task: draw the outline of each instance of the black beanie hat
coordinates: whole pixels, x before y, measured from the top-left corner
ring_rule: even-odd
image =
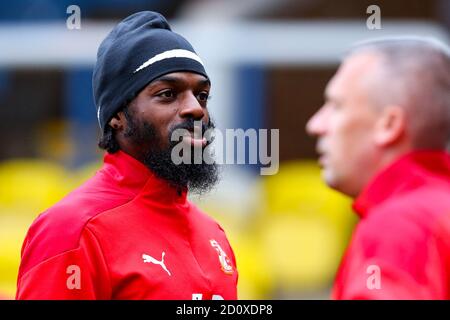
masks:
[[[148,11],[142,11],[134,14],[126,18],[115,27],[102,42],[97,53],[97,60],[93,73],[93,90],[99,124],[102,132],[111,118],[123,107],[138,95],[138,94],[148,83],[165,74],[180,71],[188,71],[200,74],[208,78],[202,62],[189,42],[180,35],[172,31],[166,19],[159,13]]]

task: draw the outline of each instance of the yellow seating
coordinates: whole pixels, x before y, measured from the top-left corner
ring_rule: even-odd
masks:
[[[292,292],[307,290],[312,291],[330,286],[346,244],[355,218],[351,211],[350,200],[327,187],[322,180],[320,169],[313,161],[294,161],[282,164],[277,175],[265,177],[262,181],[267,208],[267,213],[264,218],[261,226],[266,254],[273,266],[275,280],[280,289]]]
[[[98,168],[98,164],[90,164],[76,171],[71,172],[54,163],[41,160],[18,159],[0,163],[0,282],[0,298],[14,298],[16,287],[16,282],[22,244],[28,229],[34,219],[38,214],[54,204],[88,177]]]

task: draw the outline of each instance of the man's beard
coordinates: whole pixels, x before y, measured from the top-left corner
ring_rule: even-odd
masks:
[[[171,156],[173,148],[180,142],[171,140],[172,133],[178,129],[194,130],[194,121],[191,117],[181,124],[175,126],[169,130],[168,141],[169,146],[166,148],[159,147],[164,144],[155,127],[152,123],[144,121],[139,121],[126,107],[124,113],[128,123],[128,127],[124,134],[126,138],[130,139],[134,144],[144,146],[151,146],[141,152],[141,160],[156,176],[165,180],[171,185],[179,190],[188,188],[190,192],[201,194],[210,191],[219,180],[219,171],[216,163],[206,163],[203,158],[200,164],[194,164],[194,147],[191,145],[191,160],[190,164],[181,163],[177,165],[172,160]],[[202,137],[206,130],[215,128],[214,123],[210,120],[207,125],[202,123]],[[203,152],[206,146],[203,146],[201,151]]]

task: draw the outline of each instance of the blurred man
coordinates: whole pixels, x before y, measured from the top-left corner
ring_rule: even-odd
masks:
[[[329,186],[355,199],[353,206],[360,218],[338,272],[333,289],[333,299],[450,299],[450,157],[446,149],[450,135],[450,60],[448,48],[425,39],[387,39],[367,43],[355,48],[346,58],[326,88],[324,105],[307,123],[307,132],[318,137],[317,150],[320,155],[319,161],[323,169],[323,178]]]
[[[174,164],[170,153],[178,142],[187,145],[188,150],[208,146],[206,139],[194,136],[194,120],[201,123],[203,132],[212,126],[207,107],[210,83],[202,62],[188,41],[171,30],[165,18],[155,12],[140,12],[128,17],[116,26],[100,45],[93,77],[93,85],[99,123],[103,133],[99,146],[107,151],[103,167],[94,177],[37,218],[29,230],[22,249],[22,260],[19,272],[17,298],[22,299],[236,299],[237,273],[233,252],[221,227],[187,200],[187,190],[205,192],[217,181],[216,164]],[[184,129],[188,134],[182,137],[182,141],[172,141],[172,134],[178,129]]]

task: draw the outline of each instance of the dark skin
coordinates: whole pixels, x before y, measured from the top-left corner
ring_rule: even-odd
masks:
[[[160,77],[148,84],[129,105],[128,108],[135,116],[140,121],[146,121],[154,124],[160,139],[161,144],[158,148],[168,148],[170,139],[169,134],[170,128],[185,121],[190,118],[197,121],[202,120],[206,125],[209,121],[209,115],[207,107],[207,103],[211,86],[209,80],[203,76],[195,73],[187,72],[175,72]],[[116,130],[116,138],[121,150],[137,159],[142,161],[142,157],[143,151],[148,150],[148,145],[137,145],[123,134],[127,128],[127,120],[123,112],[120,112],[110,120],[109,125]]]

